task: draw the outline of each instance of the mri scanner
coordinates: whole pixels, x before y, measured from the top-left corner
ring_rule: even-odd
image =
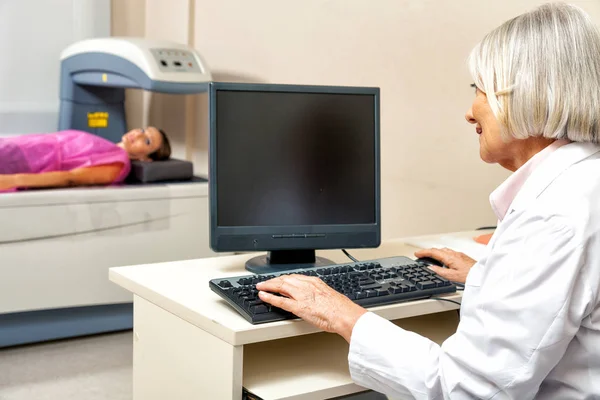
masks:
[[[132,296],[108,281],[108,267],[159,262],[214,256],[208,245],[208,186],[205,180],[197,177],[178,181],[176,177],[167,182],[138,183],[113,187],[40,190],[3,194],[0,200],[0,220],[4,229],[0,230],[0,347],[132,328]],[[126,130],[125,105],[125,88],[134,88],[157,92],[181,94],[206,92],[211,76],[205,62],[195,49],[176,43],[114,37],[88,40],[75,43],[63,51],[61,58],[59,130],[70,129],[84,130],[117,142]],[[169,163],[158,162],[151,166],[159,169]]]

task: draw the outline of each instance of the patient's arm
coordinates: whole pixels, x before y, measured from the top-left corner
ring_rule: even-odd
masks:
[[[25,174],[0,175],[0,190],[16,188],[38,188],[61,187],[78,186],[107,185],[112,183],[117,178],[123,166],[120,162],[106,165],[80,168],[69,171],[65,171]]]

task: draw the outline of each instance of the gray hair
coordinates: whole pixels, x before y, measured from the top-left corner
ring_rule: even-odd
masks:
[[[469,58],[469,67],[477,88],[485,93],[491,108],[500,123],[504,135],[511,135],[518,139],[537,136],[553,139],[566,139],[579,142],[600,142],[600,32],[585,12],[576,6],[559,3],[549,3],[541,6],[506,22],[491,32],[473,49]]]

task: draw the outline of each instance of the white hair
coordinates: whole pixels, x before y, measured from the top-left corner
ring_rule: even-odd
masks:
[[[561,3],[549,3],[541,6],[506,22],[491,32],[473,49],[469,58],[469,65],[476,87],[485,93],[491,108],[502,127],[503,135],[509,134],[518,139],[540,136],[552,139],[566,139],[579,142],[600,142],[600,32],[585,12],[578,7]]]

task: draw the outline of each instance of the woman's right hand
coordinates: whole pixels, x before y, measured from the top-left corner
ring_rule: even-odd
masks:
[[[439,261],[444,264],[447,268],[445,268],[433,265],[427,266],[435,273],[451,281],[461,283],[465,283],[469,271],[476,263],[476,261],[463,253],[457,252],[447,248],[439,249],[431,248],[433,249],[426,249],[415,252],[415,256],[419,258],[424,257],[430,257]]]

